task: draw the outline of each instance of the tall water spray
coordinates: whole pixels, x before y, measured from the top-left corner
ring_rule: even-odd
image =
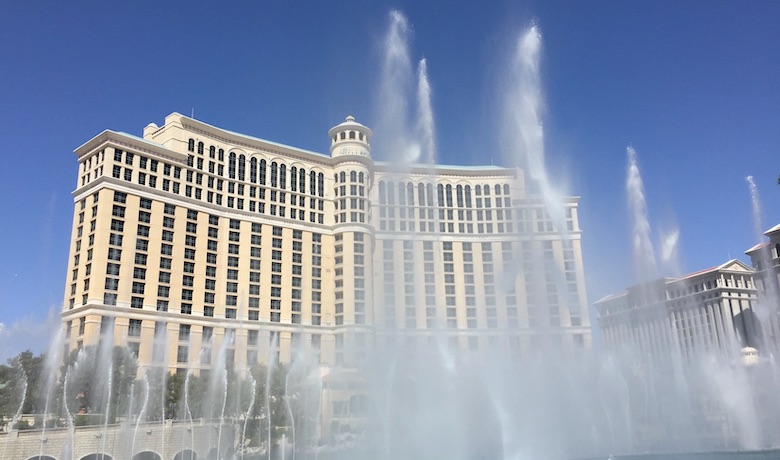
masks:
[[[436,161],[435,130],[432,103],[432,93],[428,78],[427,65],[427,61],[424,57],[418,64],[418,88],[417,92],[418,110],[418,129],[420,140],[420,145],[421,151],[417,159],[418,162],[427,165],[434,165]]]
[[[410,153],[409,136],[408,96],[413,81],[411,60],[409,50],[409,38],[411,30],[408,20],[400,11],[394,10],[390,14],[390,22],[388,31],[382,43],[383,56],[377,100],[378,111],[375,131],[382,134],[374,138],[374,148],[386,155],[393,155],[395,159],[401,157],[404,163],[413,162],[415,153],[413,148]]]
[[[70,458],[64,459],[65,460],[70,460],[74,456],[75,444],[75,426],[72,414],[67,404],[68,386],[69,377],[73,366],[68,366],[68,368],[63,379],[62,400],[63,411],[65,414],[69,437],[69,442],[68,446],[69,448]]]
[[[268,460],[271,460],[272,428],[271,393],[272,372],[277,362],[277,352],[279,344],[279,338],[278,333],[272,336],[269,349],[269,355],[264,392],[264,400],[265,404],[268,429],[267,430],[267,456]]]
[[[626,186],[628,205],[632,220],[632,245],[636,272],[639,282],[648,281],[656,276],[657,266],[654,250],[650,236],[651,229],[648,217],[648,213],[643,183],[639,168],[636,152],[630,145],[627,149],[628,164]]]
[[[44,441],[46,438],[47,421],[49,416],[49,410],[51,399],[55,394],[55,390],[59,366],[62,362],[62,338],[64,334],[64,328],[57,327],[44,360],[45,381],[44,385],[45,393],[44,398],[45,398],[43,422],[39,457],[43,455]]]
[[[662,234],[660,240],[661,245],[660,250],[661,265],[664,270],[666,276],[680,276],[683,274],[680,266],[679,257],[679,253],[680,229],[675,226]]]
[[[189,423],[189,429],[191,437],[190,442],[190,448],[192,451],[194,444],[193,419],[192,413],[189,402],[190,398],[190,382],[192,377],[193,371],[191,367],[187,372],[184,384],[184,402],[185,418]]]
[[[242,429],[241,444],[241,456],[242,460],[243,460],[246,448],[246,437],[247,425],[250,417],[254,408],[256,396],[256,380],[249,374],[251,392],[251,396],[250,403],[244,416],[244,421]]]
[[[763,239],[763,219],[758,188],[752,175],[746,176],[746,181],[748,184],[751,200],[752,219],[754,234],[757,242],[761,242]]]
[[[545,163],[544,131],[542,118],[544,114],[544,101],[541,80],[542,35],[537,25],[533,24],[518,37],[509,63],[508,78],[504,83],[504,112],[502,137],[504,144],[503,149],[505,160],[508,166],[523,168],[531,182],[525,185],[528,189],[542,196],[552,220],[558,230],[565,229],[564,209],[560,198],[562,194],[552,185]]]
[[[134,452],[138,429],[141,422],[145,421],[149,399],[150,387],[148,377],[147,375],[144,375],[143,382],[144,385],[143,402],[141,409],[137,417],[131,445],[131,452]]]
[[[22,370],[23,374],[22,379],[23,382],[21,394],[21,400],[18,409],[14,415],[11,420],[11,427],[14,427],[19,420],[22,414],[27,392],[28,387],[28,383],[27,378]],[[10,436],[6,435],[3,451],[3,459],[5,459],[5,454]]]
[[[776,279],[770,275],[763,280],[764,286],[764,298],[769,299],[769,302],[759,302],[757,306],[754,310],[760,321],[761,332],[763,337],[772,337],[780,333],[780,325],[778,325],[778,318],[772,312],[780,297],[780,291]],[[759,272],[771,267],[772,256],[771,252],[772,248],[768,245],[764,243],[763,222],[761,203],[759,192],[753,176],[747,176],[746,180],[748,184],[751,197],[751,205],[755,240],[759,246],[758,249],[758,254],[760,266]],[[760,272],[757,277],[761,276]]]
[[[390,14],[388,30],[382,42],[382,60],[379,87],[376,104],[377,108],[375,136],[373,142],[374,150],[378,152],[402,171],[414,164],[424,164],[431,165],[435,163],[435,132],[431,96],[432,92],[427,73],[427,60],[423,58],[418,63],[416,75],[413,69],[410,48],[411,27],[406,17],[400,11],[394,10]],[[414,99],[417,104],[410,104]]]
[[[224,389],[219,421],[218,429],[217,446],[217,456],[221,458],[222,446],[221,448],[223,426],[225,421],[225,411],[227,403],[228,381],[228,373],[226,368],[223,372],[223,379]]]

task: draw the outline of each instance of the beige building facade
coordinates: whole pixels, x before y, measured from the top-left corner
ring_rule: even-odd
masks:
[[[741,261],[732,260],[719,266],[697,272],[678,278],[661,279],[632,287],[621,293],[605,297],[595,303],[601,331],[607,348],[613,350],[629,347],[642,355],[665,361],[676,352],[687,358],[706,355],[735,353],[741,347],[757,347],[761,331],[755,312],[757,299],[757,294],[753,279],[753,270]]]
[[[591,345],[576,196],[557,200],[555,213],[548,202],[529,192],[522,170],[493,167],[409,166],[405,168],[371,160],[370,130],[350,117],[329,131],[330,153],[326,155],[231,132],[173,112],[162,126],[147,125],[142,137],[106,130],[75,150],[79,165],[69,262],[62,317],[68,350],[109,340],[136,353],[141,370],[153,366],[206,372],[223,359],[238,371],[268,360],[292,361],[299,355],[326,366],[360,366],[376,343],[420,342],[443,338],[452,348],[477,352],[501,350],[521,356],[541,343],[555,342],[574,349]]]

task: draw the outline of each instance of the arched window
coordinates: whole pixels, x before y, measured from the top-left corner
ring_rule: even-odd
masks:
[[[229,156],[228,175],[230,179],[235,179],[236,177],[236,156],[235,152],[230,152]]]
[[[418,203],[421,207],[425,205],[425,186],[423,183],[419,183],[418,186]]]
[[[216,150],[214,146],[210,146],[209,151],[209,157],[213,159],[215,158]]]
[[[316,190],[317,186],[316,181],[317,183],[317,176],[315,171],[311,171],[310,174],[310,193],[312,196],[316,195]]]
[[[405,185],[401,182],[398,183],[399,200],[399,204],[402,205],[406,205],[406,189]]]
[[[278,166],[276,162],[272,162],[271,164],[270,177],[270,185],[273,187],[277,187],[278,181]]]
[[[475,195],[477,196],[481,196],[481,189],[482,191],[481,185],[476,185],[475,188]]]
[[[340,174],[340,182],[342,183],[346,182],[346,174],[343,170]]]
[[[362,172],[360,172],[358,178],[358,182],[362,184],[363,182],[364,184],[364,173]]]
[[[437,195],[438,201],[437,199],[437,204],[440,208],[444,206],[444,188],[443,184],[438,184],[437,189]]]
[[[496,184],[494,188],[495,188],[495,195],[500,195],[501,193],[501,188],[500,184]]]
[[[379,194],[379,203],[381,204],[385,204],[387,200],[386,199],[386,186],[384,181],[380,181],[378,186]]]
[[[350,174],[350,181],[354,183],[355,182],[357,182],[357,175],[356,171],[351,171]]]
[[[471,193],[471,187],[472,186],[468,185],[465,188],[465,204],[468,209],[472,206]]]
[[[253,183],[257,183],[257,160],[254,156],[250,161],[250,181]]]
[[[190,151],[194,152],[195,148],[195,143],[194,139],[190,138],[188,141],[188,151]]]
[[[388,182],[387,184],[388,188],[387,193],[387,198],[388,204],[393,205],[395,204],[395,186],[393,182]]]
[[[259,175],[259,182],[262,186],[266,184],[266,164],[267,164],[265,159],[260,160]]]
[[[486,184],[485,184],[483,188],[483,191],[485,196],[489,196],[490,194],[490,186]]]
[[[291,190],[293,191],[297,191],[297,167],[294,166],[290,168],[290,182]]]
[[[414,204],[414,185],[410,182],[408,183],[407,184],[407,197],[408,205],[413,206]]]
[[[510,195],[510,188],[508,184],[504,184],[503,188],[504,190],[504,195]]]
[[[452,199],[452,188],[451,184],[447,184],[446,187],[446,203],[447,207],[452,207],[453,200]]]
[[[238,179],[242,181],[246,180],[245,179],[245,157],[243,154],[239,156],[238,167]]]
[[[306,173],[304,168],[301,168],[299,172],[299,192],[301,193],[305,193],[305,187]]]
[[[459,184],[456,188],[457,205],[459,208],[463,208],[464,204],[463,193],[463,186]]]
[[[198,146],[197,153],[199,154],[203,154],[204,150],[204,143],[202,142],[198,142]]]
[[[353,131],[349,131],[349,139],[355,139],[355,132]]]
[[[224,151],[223,149],[219,149],[218,152],[218,160],[220,161],[224,161]]]
[[[433,206],[434,204],[433,202],[434,198],[433,189],[433,185],[429,183],[429,184],[426,185],[426,192],[427,206]]]
[[[279,178],[279,182],[280,182],[279,186],[282,190],[286,188],[286,167],[285,163],[280,165]]]
[[[317,183],[318,196],[323,197],[324,195],[324,174],[322,173],[318,173],[318,185]]]

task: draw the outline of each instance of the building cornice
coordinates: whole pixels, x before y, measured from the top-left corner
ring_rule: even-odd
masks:
[[[109,130],[105,130],[73,151],[79,158],[88,155],[98,150],[108,147],[117,147],[121,149],[132,149],[134,153],[140,152],[154,155],[171,161],[182,162],[186,161],[187,155],[173,151],[160,144],[124,133]]]
[[[176,113],[166,116],[166,125],[170,124],[171,118],[177,118],[182,127],[186,131],[201,135],[231,146],[245,148],[265,154],[277,155],[330,167],[334,164],[330,156],[320,153],[306,150],[247,135],[222,129],[195,119]]]

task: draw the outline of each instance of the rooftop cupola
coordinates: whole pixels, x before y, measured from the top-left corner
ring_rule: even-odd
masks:
[[[331,157],[344,156],[358,156],[370,158],[371,147],[369,142],[371,134],[371,130],[365,126],[355,121],[354,117],[350,115],[345,121],[335,126],[329,130],[328,134],[331,139],[331,148],[330,146]]]

